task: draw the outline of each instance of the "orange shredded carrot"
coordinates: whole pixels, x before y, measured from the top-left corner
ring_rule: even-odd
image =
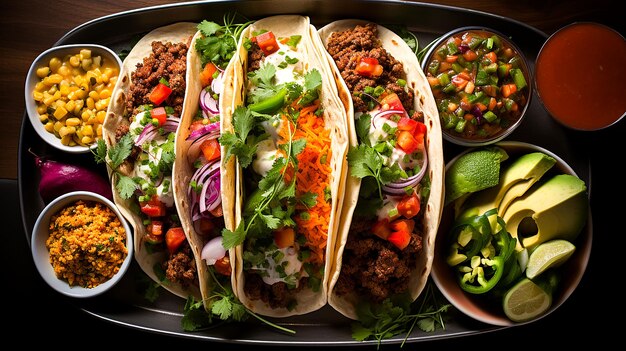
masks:
[[[295,131],[291,137],[294,141],[305,137],[307,143],[302,152],[297,156],[298,166],[296,174],[296,198],[308,193],[317,194],[315,205],[309,208],[299,202],[296,208],[298,214],[294,217],[297,224],[296,231],[307,239],[305,246],[312,252],[307,261],[318,264],[324,264],[331,209],[331,205],[325,198],[325,190],[329,185],[331,174],[330,159],[331,155],[330,142],[330,131],[325,128],[323,117],[315,115],[320,103],[318,99],[314,104],[301,108],[294,102],[293,107],[301,110],[295,127]],[[293,123],[289,117],[282,115],[283,127],[279,129],[279,134],[285,142],[290,138],[289,133],[293,128],[284,128],[287,122],[293,127]],[[308,212],[309,216],[305,219],[299,216],[299,212]]]

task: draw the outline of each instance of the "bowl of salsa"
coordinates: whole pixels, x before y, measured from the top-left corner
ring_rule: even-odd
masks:
[[[563,27],[550,36],[540,50],[535,67],[535,80],[538,97],[550,115],[560,124],[571,129],[583,131],[599,130],[615,124],[626,115],[626,87],[621,83],[626,81],[626,39],[616,31],[604,25],[590,22],[578,22]]]
[[[422,61],[422,66],[437,104],[444,140],[463,146],[479,146],[491,144],[502,140],[521,124],[532,97],[533,83],[530,67],[521,50],[509,37],[495,30],[483,27],[463,27],[448,32],[434,42]]]

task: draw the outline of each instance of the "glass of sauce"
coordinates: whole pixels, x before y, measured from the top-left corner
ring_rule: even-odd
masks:
[[[535,79],[538,96],[546,109],[558,123],[573,130],[589,131],[599,130],[615,124],[626,115],[626,39],[616,31],[604,25],[590,22],[577,22],[562,28],[549,37],[540,51],[535,66]]]

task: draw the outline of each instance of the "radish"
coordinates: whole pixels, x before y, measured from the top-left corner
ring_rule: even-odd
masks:
[[[74,191],[90,191],[101,195],[113,201],[113,197],[110,183],[98,173],[88,168],[77,165],[64,163],[38,156],[30,150],[28,151],[35,156],[35,162],[40,173],[39,192],[44,202],[48,203],[61,195]]]

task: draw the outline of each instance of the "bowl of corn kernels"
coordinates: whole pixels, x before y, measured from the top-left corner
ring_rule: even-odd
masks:
[[[28,72],[25,84],[25,103],[30,122],[39,136],[51,146],[69,153],[85,153],[96,147],[97,141],[102,135],[102,127],[111,98],[112,93],[118,78],[123,61],[110,49],[104,46],[93,44],[72,44],[52,47],[39,55],[33,62]]]

